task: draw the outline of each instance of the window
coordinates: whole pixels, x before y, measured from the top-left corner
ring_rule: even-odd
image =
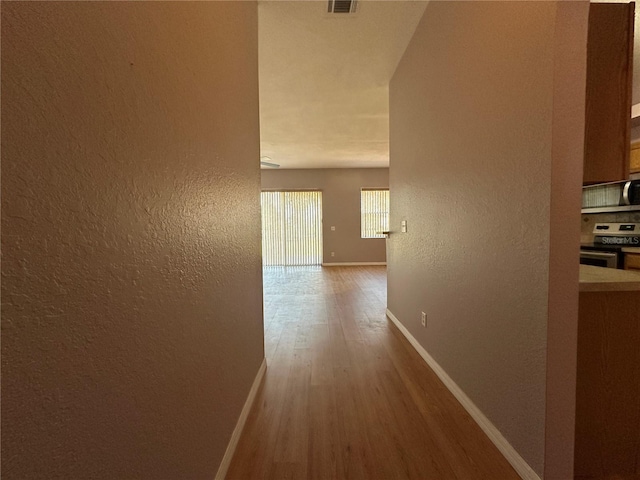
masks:
[[[361,191],[361,238],[384,238],[385,235],[380,232],[389,230],[389,189],[373,189],[363,188]]]
[[[322,191],[263,191],[261,195],[262,227],[262,249],[263,265],[267,266],[284,265],[319,265],[322,261]]]

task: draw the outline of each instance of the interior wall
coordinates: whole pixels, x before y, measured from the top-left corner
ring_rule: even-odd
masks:
[[[361,239],[361,216],[360,193],[362,188],[389,188],[389,168],[371,168],[369,169],[304,169],[262,170],[262,189],[320,189],[323,193],[323,263],[386,262],[386,239]],[[333,225],[335,230],[330,230]]]
[[[549,283],[548,292],[546,400],[544,478],[562,480],[573,477],[575,432],[579,275],[580,212],[582,203],[582,190],[585,124],[586,89],[576,87],[586,85],[586,60],[589,2],[561,2],[557,3],[554,38],[554,88],[553,92],[550,211]]]
[[[554,168],[575,172],[575,197],[578,206],[581,177],[582,150],[567,149],[565,158],[551,153],[557,131],[552,129],[554,104],[563,99],[554,92],[554,81],[562,72],[562,65],[554,69],[557,11],[555,2],[461,2],[431,1],[395,73],[390,86],[390,160],[391,230],[400,230],[400,220],[408,220],[408,232],[391,235],[388,241],[388,305],[390,310],[484,414],[538,475],[543,476],[545,465],[546,360],[550,277],[556,278],[559,266],[550,262],[552,218],[557,219],[573,207],[551,202]],[[575,254],[577,284],[579,205],[575,213],[575,223],[564,226],[554,221],[555,237],[565,232],[572,239],[556,249],[554,254]],[[555,298],[557,311],[577,303],[577,289],[570,289],[563,301]],[[421,326],[420,311],[428,313],[427,328]],[[569,385],[560,395],[576,395]],[[564,123],[574,135],[576,124]],[[578,317],[566,319],[574,328]]]
[[[263,342],[259,193],[260,189],[256,2],[11,2],[2,5],[2,301],[2,478],[213,478],[264,355]]]

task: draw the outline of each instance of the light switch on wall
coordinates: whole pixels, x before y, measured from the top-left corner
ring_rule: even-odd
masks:
[[[401,231],[402,233],[406,233],[407,231],[407,222],[406,220],[402,220],[401,223]]]
[[[335,226],[331,226],[330,229],[331,227],[331,231],[335,231]]]

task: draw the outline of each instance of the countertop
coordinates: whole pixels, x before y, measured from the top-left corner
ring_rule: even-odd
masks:
[[[599,267],[587,265],[580,265],[579,288],[581,292],[623,291],[636,291],[640,292],[640,272],[625,270]]]

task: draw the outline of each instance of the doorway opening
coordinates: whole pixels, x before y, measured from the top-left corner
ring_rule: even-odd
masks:
[[[261,191],[262,237],[262,252],[263,266],[287,266],[320,265],[322,261],[322,191],[312,190],[301,191]]]

